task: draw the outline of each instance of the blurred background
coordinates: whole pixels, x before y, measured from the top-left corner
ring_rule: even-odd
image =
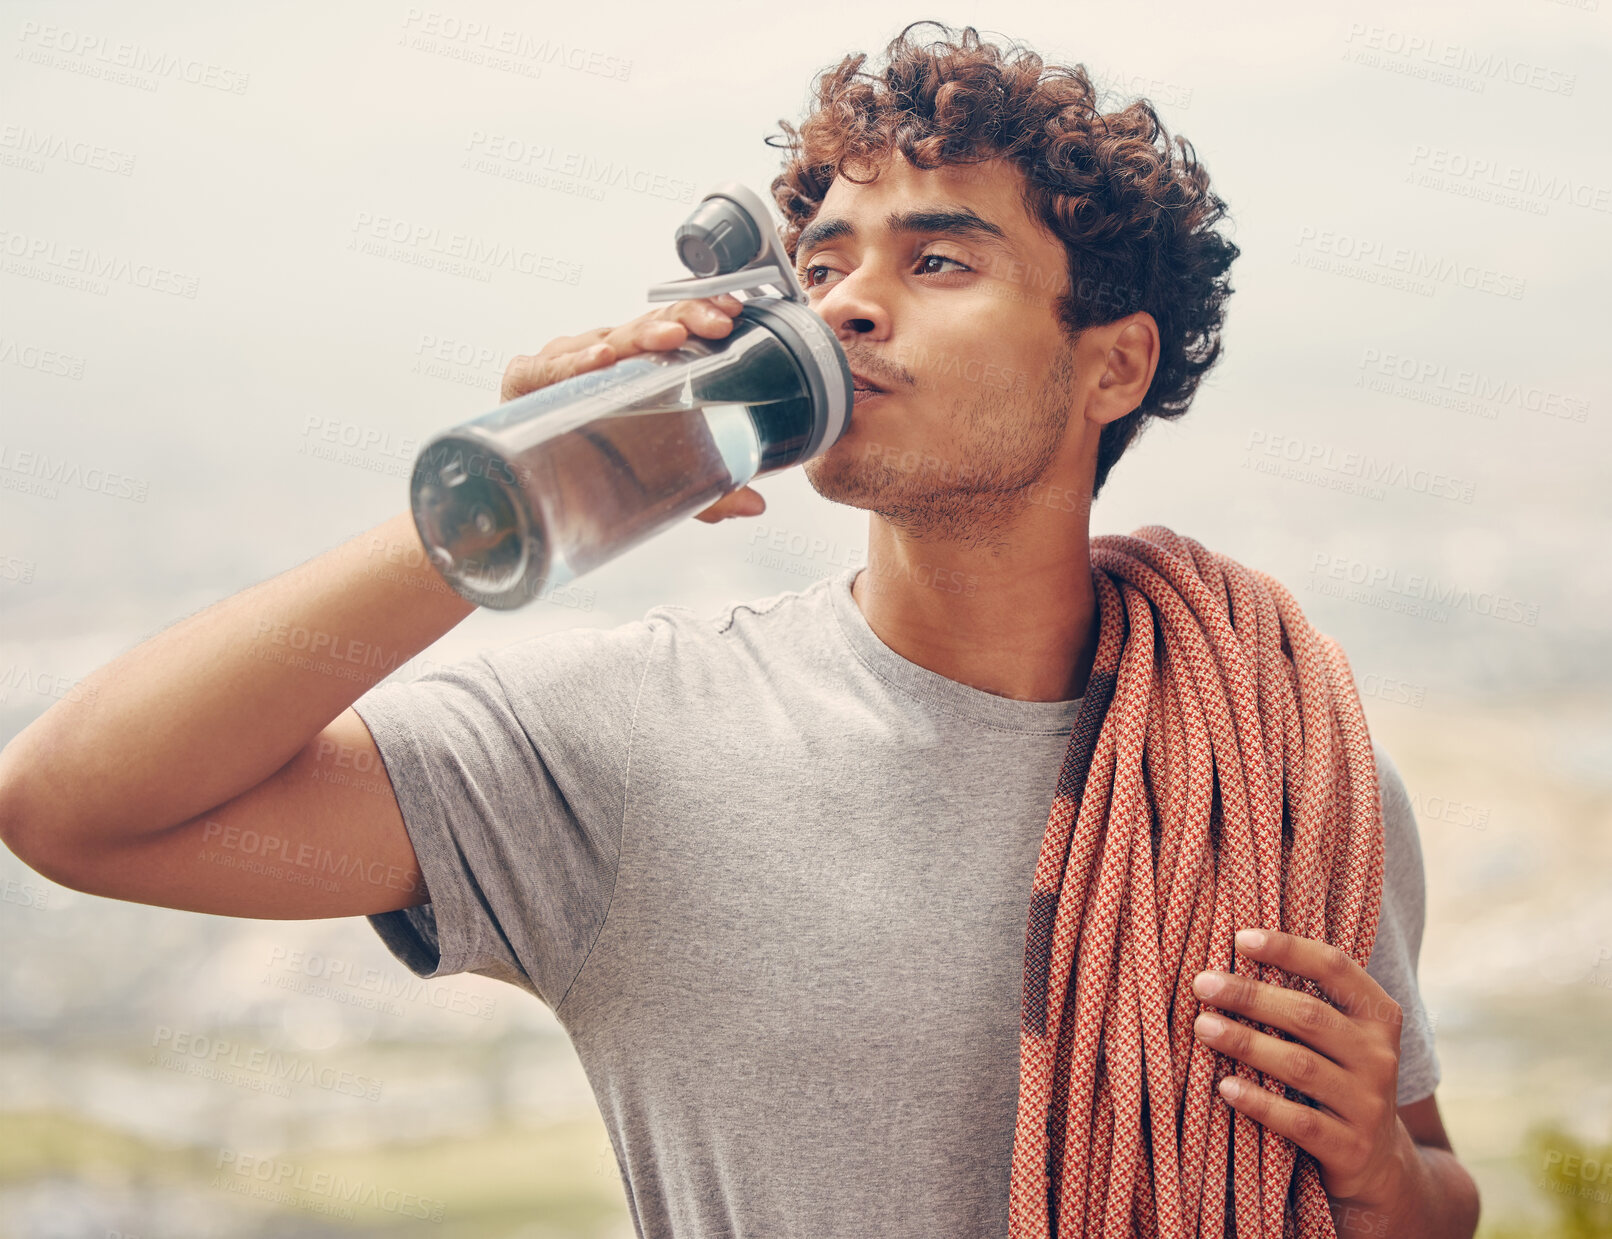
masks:
[[[878,0],[777,13],[738,4],[545,6],[450,0],[448,6],[0,5],[0,289],[0,608],[0,740],[10,739],[91,671],[182,617],[307,560],[407,508],[407,472],[421,438],[493,407],[507,360],[559,336],[642,314],[648,284],[683,276],[670,236],[706,187],[736,177],[764,194],[779,160],[762,138],[805,112],[812,76],[849,52],[877,53],[909,21],[931,17],[1089,68],[1116,106],[1141,95],[1193,143],[1230,210],[1239,247],[1223,360],[1178,425],[1155,424],[1118,465],[1093,515],[1094,535],[1160,522],[1281,579],[1350,657],[1374,733],[1395,757],[1416,806],[1429,888],[1420,977],[1444,1072],[1438,1095],[1456,1150],[1480,1182],[1486,1238],[1612,1234],[1612,731],[1608,567],[1612,398],[1604,357],[1612,211],[1608,15],[1599,0],[1299,6],[1013,2],[922,11]],[[362,918],[283,923],[206,916],[86,896],[51,883],[0,854],[0,1232],[7,1236],[630,1236],[622,1184],[590,1090],[565,1034],[536,998],[473,975],[420,983],[391,958]],[[691,521],[527,609],[474,614],[397,677],[546,631],[622,623],[663,602],[704,609],[799,588],[865,558],[867,514],[823,502],[797,470],[761,482],[767,514],[714,527]],[[530,256],[520,263],[453,259],[455,244]],[[354,1204],[319,1186],[339,1175],[366,1188]]]

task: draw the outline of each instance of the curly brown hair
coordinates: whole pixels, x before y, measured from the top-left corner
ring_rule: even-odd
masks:
[[[791,152],[770,188],[786,222],[782,240],[792,261],[801,231],[815,215],[836,175],[864,184],[845,170],[846,163],[880,165],[896,149],[918,169],[1004,159],[1023,172],[1025,210],[1064,242],[1070,287],[1055,303],[1056,318],[1071,341],[1082,331],[1143,309],[1154,317],[1160,333],[1160,355],[1155,375],[1139,407],[1100,431],[1093,498],[1124,451],[1153,417],[1173,419],[1185,413],[1203,375],[1220,356],[1224,303],[1232,291],[1226,272],[1240,249],[1214,230],[1227,211],[1186,138],[1172,139],[1145,98],[1105,115],[1084,65],[1046,67],[1040,56],[1015,42],[1005,49],[983,41],[973,25],[955,31],[939,21],[913,21],[886,46],[883,72],[863,73],[864,53],[849,54],[814,79],[815,106],[799,129],[780,119],[784,143],[764,139]],[[939,26],[944,37],[924,46],[908,37],[919,26]]]

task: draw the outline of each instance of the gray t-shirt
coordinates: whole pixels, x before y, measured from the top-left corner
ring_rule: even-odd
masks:
[[[1023,702],[974,689],[910,662],[879,641],[850,595],[856,568],[706,617],[682,606],[655,606],[638,621],[529,638],[408,682],[378,685],[354,704],[378,744],[433,902],[368,918],[391,951],[422,979],[471,971],[519,985],[553,1009],[580,1057],[615,1148],[631,1214],[642,1236],[879,1235],[885,1239],[1005,1234],[1018,1082],[1023,961],[1031,879],[1079,701]],[[1398,1095],[1401,1104],[1431,1095],[1440,1075],[1414,977],[1424,918],[1422,859],[1412,810],[1397,770],[1376,748],[1388,842],[1383,914],[1368,970],[1405,1010]]]

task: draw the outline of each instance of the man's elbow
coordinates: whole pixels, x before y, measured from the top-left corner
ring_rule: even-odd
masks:
[[[1481,1208],[1480,1196],[1475,1179],[1451,1149],[1435,1146],[1419,1145],[1423,1157],[1434,1171],[1442,1189],[1442,1210],[1448,1223],[1447,1229],[1441,1232],[1457,1239],[1471,1239],[1477,1229]]]

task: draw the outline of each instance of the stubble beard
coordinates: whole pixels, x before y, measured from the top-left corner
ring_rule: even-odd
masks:
[[[1028,505],[1027,488],[1042,480],[1061,449],[1068,422],[1074,386],[1073,348],[1057,353],[1043,381],[1030,393],[983,389],[951,417],[946,453],[925,449],[886,452],[875,443],[856,453],[837,457],[833,448],[802,466],[813,489],[828,500],[875,512],[911,541],[948,543],[965,548],[1000,548],[1006,545],[1006,534]]]

